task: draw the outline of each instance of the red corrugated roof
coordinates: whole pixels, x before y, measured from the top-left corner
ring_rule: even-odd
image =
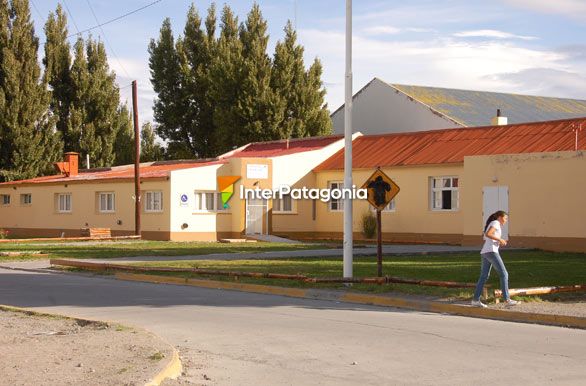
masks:
[[[501,126],[494,126],[437,130],[421,132],[361,136],[353,141],[353,168],[374,168],[378,166],[398,166],[436,164],[463,163],[465,156],[563,151],[575,150],[575,134],[573,129],[582,126],[583,130],[579,134],[578,150],[586,150],[586,118],[572,119]],[[340,170],[344,168],[344,150],[342,149],[314,169],[315,171]]]
[[[163,178],[169,176],[171,171],[175,170],[205,166],[216,164],[226,163],[228,158],[255,157],[273,157],[320,149],[333,143],[343,138],[340,134],[331,136],[315,137],[252,143],[225,154],[215,159],[199,160],[167,161],[141,164],[140,171],[141,179],[156,178]],[[129,165],[100,169],[81,170],[77,176],[67,177],[63,174],[39,177],[31,179],[0,183],[0,186],[27,184],[57,183],[64,182],[70,183],[75,182],[129,179],[134,178],[134,165]]]
[[[39,177],[31,179],[0,183],[0,186],[10,185],[31,184],[56,183],[62,182],[66,183],[92,181],[105,180],[134,179],[134,165],[125,165],[116,167],[97,169],[91,169],[87,171],[80,170],[79,175],[68,177],[62,174],[56,175]],[[141,179],[158,178],[163,178],[169,176],[171,171],[205,166],[224,163],[226,161],[216,160],[188,160],[186,161],[165,161],[141,164],[140,169]]]
[[[232,152],[219,157],[221,158],[254,157],[260,158],[281,156],[320,149],[342,139],[343,135],[333,135],[331,136],[313,137],[278,140],[277,141],[257,142],[249,144]]]

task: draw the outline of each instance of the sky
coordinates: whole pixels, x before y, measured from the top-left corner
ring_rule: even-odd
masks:
[[[375,77],[392,83],[586,99],[586,0],[412,0],[406,1],[384,0],[353,0],[353,91],[357,91]],[[344,102],[345,40],[345,0],[257,0],[268,23],[270,37],[269,52],[272,57],[276,42],[283,38],[283,28],[289,18],[296,24],[300,42],[305,48],[305,62],[308,67],[317,56],[325,67],[322,78],[327,92],[326,101],[332,112]],[[116,72],[122,100],[130,102],[131,94],[130,81],[137,79],[139,96],[139,118],[142,122],[152,120],[152,103],[156,96],[150,83],[147,48],[150,40],[157,37],[164,18],[170,17],[176,37],[182,33],[191,0],[161,0],[155,4],[121,20],[91,31],[92,36],[105,41],[111,68]],[[37,36],[44,42],[43,27],[49,12],[55,9],[58,1],[67,6],[69,31],[73,34],[109,20],[153,2],[155,0],[30,0]],[[253,4],[253,0],[225,1],[243,21]],[[199,12],[204,18],[211,1],[194,1]],[[216,2],[219,10],[225,2]],[[76,38],[74,34],[70,39],[73,44]]]

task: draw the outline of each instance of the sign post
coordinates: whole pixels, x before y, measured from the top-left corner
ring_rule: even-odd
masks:
[[[367,179],[361,188],[366,189],[368,193],[367,198],[368,202],[376,209],[377,225],[377,265],[378,277],[382,277],[382,225],[381,212],[393,199],[398,194],[400,190],[399,186],[379,168]]]

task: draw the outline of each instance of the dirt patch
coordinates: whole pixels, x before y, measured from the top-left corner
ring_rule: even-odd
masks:
[[[0,371],[2,384],[15,385],[144,385],[167,364],[172,355],[172,348],[157,337],[143,330],[96,322],[88,322],[56,317],[32,315],[0,309]]]
[[[539,301],[533,301],[529,302],[524,302],[512,307],[508,307],[504,302],[497,305],[490,305],[491,308],[522,312],[559,315],[586,318],[586,301],[559,302]]]

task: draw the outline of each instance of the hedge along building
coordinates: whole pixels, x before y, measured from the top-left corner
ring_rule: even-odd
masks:
[[[289,200],[239,200],[239,185],[249,188],[273,189],[281,185],[313,185],[316,179],[312,169],[343,147],[343,138],[339,135],[248,144],[215,159],[142,163],[140,167],[142,199],[142,236],[147,239],[170,240],[200,240],[211,241],[223,238],[241,237],[247,234],[270,234],[274,225],[287,223],[287,214],[295,210],[311,211],[311,203],[293,203]],[[65,162],[57,164],[61,174],[0,184],[0,229],[8,230],[13,236],[38,237],[80,236],[82,227],[109,227],[114,235],[134,235],[134,167],[130,165],[99,169],[78,170],[78,154],[66,153]],[[224,209],[218,186],[219,176],[240,177],[234,185],[234,195],[228,203],[229,208]]]
[[[586,128],[586,118],[490,127],[436,130],[425,132],[359,136],[353,142],[353,183],[360,186],[378,166],[402,188],[397,197],[382,213],[383,239],[387,241],[414,242],[434,242],[470,245],[480,245],[485,218],[494,211],[502,209],[510,211],[510,221],[505,230],[510,236],[510,245],[541,248],[553,250],[586,252],[586,207],[583,202],[586,189],[586,130],[579,132],[581,127]],[[343,229],[343,201],[333,200],[328,203],[318,202],[314,221],[306,214],[296,222],[307,224],[305,231],[289,230],[280,234],[293,237],[341,238]],[[337,188],[343,185],[344,153],[340,151],[314,169],[316,186]],[[361,216],[370,210],[366,201],[356,201],[354,205],[354,238],[361,239]]]

